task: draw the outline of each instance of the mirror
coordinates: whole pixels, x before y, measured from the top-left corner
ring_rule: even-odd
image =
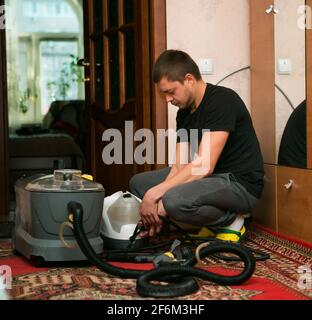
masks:
[[[275,0],[274,4],[275,24],[275,97],[276,119],[276,154],[277,164],[290,167],[307,168],[306,135],[306,59],[305,53],[306,49],[305,29],[300,27],[299,21],[300,17],[300,13],[305,5],[305,0]]]

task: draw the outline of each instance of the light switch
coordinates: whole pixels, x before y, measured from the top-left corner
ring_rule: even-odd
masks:
[[[200,72],[202,75],[206,75],[213,74],[213,60],[211,59],[199,59],[199,66]]]
[[[292,71],[292,64],[291,59],[278,59],[277,66],[277,70],[278,74],[283,75],[290,75]]]

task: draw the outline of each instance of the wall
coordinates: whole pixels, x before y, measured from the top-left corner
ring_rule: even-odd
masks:
[[[188,52],[197,63],[199,58],[212,58],[214,62],[214,75],[202,76],[206,82],[215,84],[227,75],[237,70],[250,65],[249,17],[249,7],[248,0],[167,0],[167,49],[179,49]],[[245,70],[225,80],[221,85],[234,89],[242,98],[250,111],[250,70]],[[168,127],[175,129],[176,125],[175,120],[177,108],[169,104],[168,109]],[[169,140],[169,156],[172,160],[172,153],[174,150],[175,138]]]

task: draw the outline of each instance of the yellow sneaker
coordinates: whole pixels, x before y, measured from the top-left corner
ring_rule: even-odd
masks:
[[[196,234],[190,234],[190,236],[196,238],[196,237],[199,238],[214,238],[216,236],[216,232],[212,229],[205,227],[204,227]]]
[[[234,230],[229,229],[221,228],[216,231],[217,235],[216,233],[215,239],[237,243],[241,241],[244,236],[246,232],[246,228],[243,225],[239,232]]]

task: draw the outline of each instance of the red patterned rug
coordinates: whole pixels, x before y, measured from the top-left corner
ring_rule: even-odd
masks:
[[[177,300],[312,300],[311,270],[312,254],[312,245],[301,242],[293,241],[262,228],[255,226],[248,230],[246,244],[251,247],[270,253],[271,259],[261,262],[257,262],[256,270],[252,278],[243,285],[237,286],[221,286],[199,280],[200,290],[195,294],[173,299]],[[136,281],[121,279],[109,275],[93,267],[66,267],[62,266],[50,268],[36,268],[25,259],[12,254],[10,242],[1,240],[0,245],[0,266],[7,265],[11,267],[13,278],[12,289],[6,291],[10,299],[19,300],[132,300],[143,299],[136,293]],[[225,265],[217,261],[211,261],[211,265],[207,269],[230,274],[241,269],[240,263],[232,262]],[[113,263],[124,268],[133,268],[147,270],[152,268],[152,264]],[[302,274],[301,268],[307,272]]]

